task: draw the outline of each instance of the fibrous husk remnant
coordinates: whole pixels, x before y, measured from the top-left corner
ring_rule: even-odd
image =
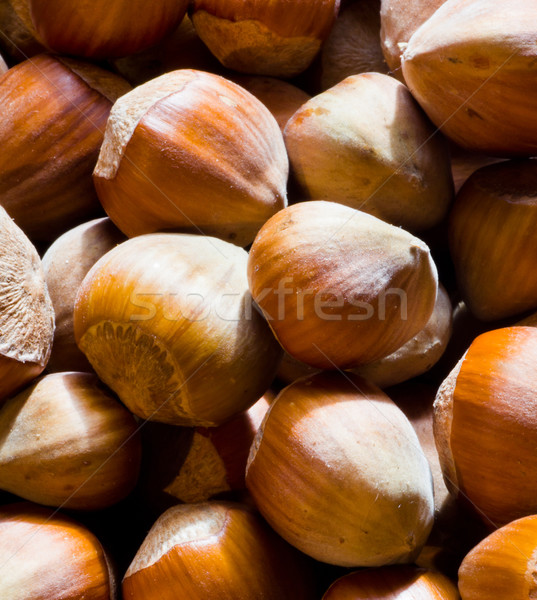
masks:
[[[35,363],[44,367],[50,354],[54,329],[54,312],[44,278],[40,258],[35,248],[23,232],[12,220],[4,209],[0,207],[0,355],[24,363],[28,362]]]

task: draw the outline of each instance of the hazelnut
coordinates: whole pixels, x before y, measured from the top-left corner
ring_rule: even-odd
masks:
[[[90,600],[117,600],[116,582],[107,557],[99,540],[85,527],[72,519],[46,508],[21,502],[0,507],[0,597],[12,600],[62,600],[83,598]]]
[[[411,92],[436,126],[460,146],[489,155],[498,156],[532,156],[537,151],[537,109],[532,99],[537,92],[537,81],[535,77],[537,49],[527,41],[535,37],[535,25],[537,18],[537,4],[532,0],[521,0],[515,3],[507,3],[502,0],[447,0],[412,35],[402,56],[403,76]]]
[[[444,287],[439,283],[437,298],[434,309],[425,327],[410,340],[388,356],[354,368],[350,371],[367,379],[383,389],[406,381],[425,373],[435,365],[442,356],[451,337],[452,325],[452,307],[447,293]],[[285,383],[290,383],[303,376],[313,374],[316,370],[285,353],[278,369],[278,378]]]
[[[316,55],[331,29],[338,13],[340,0],[252,0],[245,2],[238,0],[194,0],[191,9],[192,20],[200,37],[225,67],[246,73],[288,78],[297,75],[306,69]]]
[[[104,388],[94,374],[70,372],[46,375],[37,382],[6,402],[0,410],[0,488],[41,504],[80,509],[97,509],[112,505],[127,496],[133,489],[138,476],[140,460],[140,441],[136,433],[137,427],[133,416]]]
[[[376,360],[392,353],[423,329],[432,314],[437,294],[437,273],[428,248],[421,240],[370,215],[336,203],[313,201],[296,204],[280,211],[263,226],[251,247],[248,263],[248,277],[251,292],[283,348],[294,357],[312,366],[323,369],[350,368]]]
[[[457,588],[446,576],[434,571],[412,566],[393,566],[354,572],[343,576],[333,583],[321,600],[459,600]]]
[[[129,237],[161,230],[179,230],[216,236],[241,245],[249,245],[262,224],[278,210],[286,205],[286,186],[288,171],[288,161],[281,133],[274,118],[263,104],[243,88],[217,75],[185,69],[166,74],[136,88],[116,102],[111,113],[94,176],[95,186],[102,204],[113,222]]]
[[[30,17],[26,0],[0,0],[0,22],[2,25],[2,35],[0,35],[0,47],[5,58],[9,58],[9,62],[17,63],[41,53],[46,49],[36,40],[36,33]]]
[[[22,231],[12,220],[4,209],[0,207],[0,327],[2,333],[0,341],[0,401],[5,399],[35,378],[44,370],[50,356],[54,330],[54,311],[47,288],[40,259],[36,249]]]
[[[123,593],[125,600],[148,600],[155,597],[161,600],[175,600],[180,597],[192,600],[223,600],[229,598],[236,600],[262,599],[267,600],[313,600],[311,572],[307,563],[270,529],[256,513],[241,504],[224,502],[176,505],[161,515],[151,529],[128,569],[123,580]]]
[[[532,159],[516,161],[505,161],[480,168],[469,177],[459,192],[451,213],[449,229],[450,247],[461,296],[472,313],[481,320],[491,321],[514,316],[537,307],[537,275],[534,267],[537,260],[537,243],[534,233],[537,226],[537,161]]]
[[[391,77],[378,73],[363,73],[349,77],[303,104],[287,124],[284,135],[292,172],[299,185],[303,198],[338,202],[369,213],[390,223],[414,231],[431,227],[440,222],[445,215],[453,195],[453,186],[447,145],[441,134],[437,133],[406,87]]]
[[[435,365],[442,356],[451,337],[452,325],[452,306],[445,288],[439,283],[437,298],[434,309],[425,327],[410,340],[389,355],[374,362],[356,367],[353,371],[357,374],[373,382],[383,389],[409,380],[425,373]]]
[[[78,289],[88,271],[99,258],[118,244],[125,241],[125,237],[108,218],[100,218],[82,224],[66,232],[57,238],[44,254],[42,263],[46,282],[54,308],[56,325],[51,356],[47,366],[48,372],[67,371],[92,371],[91,367],[83,353],[79,350],[74,338],[73,311]]]
[[[275,531],[297,548],[317,560],[341,566],[381,566],[394,563],[412,562],[424,545],[433,524],[433,489],[430,469],[411,424],[400,410],[378,387],[354,375],[337,373],[316,375],[299,380],[282,390],[270,407],[252,445],[246,471],[246,484],[258,509]]]
[[[459,588],[462,600],[488,600],[492,598],[508,598],[512,600],[527,600],[533,597],[537,589],[535,578],[535,556],[537,549],[537,515],[531,515],[511,522],[496,530],[474,547],[463,560],[459,570]]]
[[[282,132],[289,120],[300,106],[310,99],[309,94],[288,82],[271,77],[257,76],[235,76],[232,80],[247,90],[257,98],[268,108],[275,118]]]
[[[11,68],[0,79],[0,144],[3,150],[0,156],[0,202],[14,220],[32,240],[50,241],[71,227],[103,213],[91,181],[91,177],[103,138],[103,130],[113,103],[117,97],[128,90],[129,86],[123,79],[96,66],[69,59],[44,55],[38,55]]]
[[[380,0],[360,0],[343,4],[332,29],[312,67],[310,76],[314,81],[314,88],[320,92],[332,87],[352,75],[369,72],[387,73],[388,69],[382,53],[379,36],[380,28]]]
[[[157,43],[177,26],[186,13],[189,0],[159,0],[159,2],[147,2],[143,0],[115,0],[113,4],[105,0],[92,0],[90,4],[73,3],[67,0],[16,0],[21,4],[26,4],[39,40],[50,49],[58,53],[93,58],[111,58],[135,53]]]
[[[100,378],[115,391],[126,406],[139,417],[176,425],[197,426],[216,426],[255,403],[270,385],[281,357],[281,351],[267,324],[252,304],[246,277],[247,253],[241,248],[218,239],[186,234],[146,234],[126,241],[103,256],[89,271],[79,289],[74,312],[75,339]]]
[[[412,35],[446,0],[414,0],[410,3],[406,0],[381,0],[380,13],[381,26],[380,31],[382,52],[392,74],[403,82],[403,75],[401,71],[401,56],[405,50]]]
[[[434,421],[435,437],[445,481],[450,492],[471,506],[476,514],[487,524],[495,527],[537,511],[537,488],[536,484],[537,460],[535,449],[537,442],[537,422],[535,406],[537,383],[533,361],[533,352],[537,352],[537,330],[531,327],[508,327],[487,332],[477,337],[466,353],[440,387],[434,405]]]

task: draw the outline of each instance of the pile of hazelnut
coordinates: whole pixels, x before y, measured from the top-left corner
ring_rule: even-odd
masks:
[[[537,165],[537,8],[536,0],[0,0],[0,598],[7,600],[361,600],[528,600],[537,597]]]

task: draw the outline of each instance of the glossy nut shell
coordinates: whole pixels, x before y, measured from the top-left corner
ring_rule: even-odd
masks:
[[[338,373],[317,375],[299,380],[282,391],[271,406],[257,434],[251,449],[246,472],[246,485],[262,515],[281,536],[303,552],[321,561],[342,566],[380,566],[395,563],[412,562],[428,537],[433,521],[433,490],[430,469],[411,424],[390,399],[375,386],[356,376]]]
[[[246,280],[247,253],[235,245],[213,238],[184,234],[149,234],[126,241],[102,257],[88,273],[79,290],[74,311],[75,339],[101,379],[116,392],[129,409],[141,418],[188,426],[215,426],[253,405],[269,387],[281,356],[281,351],[268,326],[252,303]]]
[[[166,74],[136,88],[115,104],[108,121],[103,144],[94,173],[95,186],[102,204],[113,222],[129,237],[162,230],[187,230],[197,234],[213,235],[240,245],[250,243],[261,225],[278,210],[286,205],[286,188],[288,161],[281,133],[274,118],[263,104],[243,88],[219,76],[199,71],[184,69]]]
[[[437,293],[437,273],[428,248],[421,240],[370,215],[336,203],[312,201],[297,204],[279,212],[262,227],[250,250],[248,265],[248,279],[253,298],[263,311],[278,340],[287,352],[303,362],[322,369],[350,368],[382,358],[399,348],[423,328],[432,314]]]

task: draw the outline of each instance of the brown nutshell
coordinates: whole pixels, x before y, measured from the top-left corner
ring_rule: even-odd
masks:
[[[94,174],[94,180],[99,199],[113,222],[129,237],[164,230],[185,231],[219,237],[242,246],[250,243],[261,225],[278,210],[286,205],[286,188],[288,161],[281,133],[274,118],[263,104],[243,88],[217,75],[185,69],[165,74],[137,88],[116,102],[108,121],[104,140]]]

